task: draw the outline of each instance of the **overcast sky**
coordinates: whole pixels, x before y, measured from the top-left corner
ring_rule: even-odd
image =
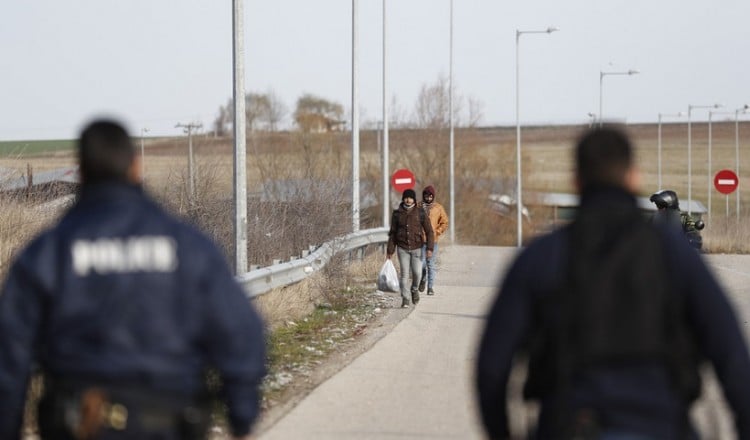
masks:
[[[598,113],[600,71],[640,70],[637,76],[604,76],[603,116],[631,122],[656,121],[658,113],[677,113],[692,105],[722,103],[730,112],[750,101],[750,1],[744,0],[546,0],[542,1],[454,0],[454,78],[458,93],[483,102],[483,125],[515,125],[515,31],[559,27],[559,33],[522,35],[520,44],[521,123],[583,123],[589,112]],[[6,2],[0,13],[0,140],[73,138],[87,119],[104,114],[122,118],[135,136],[145,127],[155,134],[177,134],[174,124],[199,121],[207,127],[232,94],[232,8],[230,0],[17,0]],[[246,92],[274,90],[291,111],[300,94],[312,93],[351,107],[351,0],[244,0]],[[403,111],[411,112],[420,87],[449,72],[450,0],[387,0],[388,83]],[[381,118],[382,107],[382,0],[359,0],[360,101],[362,124]],[[695,111],[694,120],[706,119],[706,110]]]

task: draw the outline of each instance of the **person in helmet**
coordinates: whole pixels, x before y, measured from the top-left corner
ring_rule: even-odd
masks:
[[[662,190],[651,195],[649,200],[657,206],[658,211],[654,214],[653,218],[655,222],[663,222],[678,227],[682,227],[678,196],[673,190]]]
[[[653,217],[655,222],[665,222],[681,228],[691,245],[698,249],[702,249],[702,238],[699,231],[703,229],[705,225],[702,220],[694,218],[687,213],[680,210],[678,197],[675,191],[671,190],[662,190],[651,195],[649,200],[656,205],[658,209],[657,213]]]

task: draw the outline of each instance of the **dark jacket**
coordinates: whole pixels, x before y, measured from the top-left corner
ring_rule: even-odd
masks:
[[[387,254],[392,255],[398,247],[409,250],[419,249],[426,243],[427,249],[431,251],[434,249],[434,234],[430,220],[423,209],[415,205],[411,208],[407,210],[401,202],[398,209],[394,210],[392,215],[389,234],[389,238],[387,246]]]
[[[507,273],[489,315],[479,349],[476,382],[483,421],[490,438],[508,438],[506,391],[512,360],[540,325],[544,325],[537,314],[539,304],[550,300],[550,295],[558,295],[567,279],[570,255],[581,243],[572,239],[572,228],[566,227],[537,239],[521,252]],[[562,398],[560,387],[553,385],[536,389],[533,397],[542,403],[536,438],[559,438],[554,428],[556,408],[591,408],[607,428],[663,439],[686,439],[687,412],[691,402],[675,388],[675,378],[666,362],[651,358],[637,359],[627,358],[592,365],[570,376]],[[713,364],[734,414],[740,438],[750,438],[750,357],[736,318],[726,296],[699,256],[675,228],[654,225],[661,248],[669,251],[664,253],[665,278],[680,301],[682,309],[681,322],[687,326],[699,355]],[[620,191],[608,190],[582,194],[581,209],[609,204],[635,208],[635,198]],[[592,228],[603,237],[618,231],[602,224]]]
[[[231,429],[235,435],[245,435],[258,414],[259,404],[258,385],[265,373],[265,345],[262,321],[229,270],[225,259],[213,243],[201,233],[166,213],[137,187],[120,184],[102,184],[84,189],[78,201],[57,225],[33,240],[13,264],[0,296],[0,438],[18,438],[27,387],[34,364],[53,377],[99,384],[133,385],[160,392],[191,396],[204,392],[204,374],[207,366],[214,366],[222,376]]]

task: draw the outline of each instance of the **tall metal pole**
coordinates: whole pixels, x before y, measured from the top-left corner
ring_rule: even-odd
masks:
[[[737,173],[737,180],[741,179],[740,178],[740,110],[739,109],[734,111],[734,169]],[[740,220],[740,187],[741,186],[737,185],[737,193],[735,197],[737,198],[737,206],[735,209],[737,217],[737,222],[741,221]],[[744,106],[747,108],[747,105]]]
[[[693,132],[690,115],[693,113],[693,106],[688,104],[688,215],[692,214],[690,213],[693,202],[693,189],[692,185],[693,173]]]
[[[708,128],[708,169],[707,173],[708,209],[708,213],[707,217],[711,219],[712,205],[712,185],[713,181],[712,160],[712,115],[722,113],[729,114],[729,112],[719,112],[709,111]],[[727,199],[728,201],[728,194]]]
[[[657,186],[658,190],[662,190],[662,124],[662,115],[660,112],[658,115],[658,134],[657,157],[657,170],[658,182]]]
[[[712,117],[714,112],[709,111],[708,116],[708,159],[707,182],[707,191],[708,207],[707,218],[711,220],[712,204]]]
[[[235,245],[235,273],[239,275],[247,272],[248,263],[247,258],[247,191],[246,172],[245,101],[244,78],[244,57],[243,0],[233,0],[233,92],[234,114],[234,198],[235,214],[234,223]]]
[[[141,153],[141,181],[145,183],[145,160],[144,139],[145,133],[146,133],[150,130],[147,128],[141,128],[141,137],[140,141]]]
[[[602,112],[602,91],[604,88],[604,73],[600,69],[599,74],[599,127],[601,128],[602,124],[604,120],[604,115]]]
[[[522,34],[533,33],[551,33],[559,30],[554,27],[550,27],[542,31],[526,31],[516,30],[516,121],[516,173],[517,177],[516,188],[517,228],[517,247],[522,247],[522,241],[523,229],[522,220],[522,213],[523,209],[522,194],[521,138],[520,121],[520,102],[519,47],[520,38]]]
[[[517,179],[516,186],[516,197],[517,219],[517,247],[522,247],[523,228],[522,219],[522,187],[521,144],[520,115],[520,101],[519,48],[519,44],[521,33],[518,29],[516,32],[516,85],[516,172]]]
[[[750,107],[746,103],[742,108],[735,110],[735,170],[739,181],[740,179],[740,172],[739,149],[739,126],[738,119],[739,113],[746,113]],[[740,187],[738,184],[736,191],[736,216],[737,222],[739,222],[740,216]]]
[[[194,169],[193,147],[192,142],[192,131],[189,127],[188,131],[189,151],[188,169],[189,167],[189,192],[191,199],[195,196]]]
[[[603,123],[603,103],[602,105],[603,99],[603,80],[604,76],[609,75],[632,75],[640,73],[638,70],[631,69],[631,70],[620,72],[608,72],[600,71],[599,97],[599,127],[602,127]]]
[[[360,217],[359,208],[359,129],[358,64],[358,19],[357,21],[358,0],[352,0],[352,140],[352,227],[353,233],[359,230]]]
[[[658,116],[658,171],[658,189],[662,190],[662,126],[662,119],[664,116],[679,117],[683,116],[683,112],[679,112],[676,114],[671,115],[659,113]]]
[[[449,142],[450,191],[450,210],[449,235],[451,243],[455,243],[455,226],[456,222],[455,211],[455,156],[454,133],[454,112],[453,107],[454,103],[453,72],[453,0],[450,0],[450,15],[449,72],[449,125],[450,129]]]
[[[692,212],[692,136],[691,117],[692,109],[696,109],[703,108],[703,109],[720,108],[722,104],[716,104],[712,105],[689,105],[688,108],[688,211],[689,216]]]
[[[202,127],[202,123],[193,123],[185,124],[179,123],[175,126],[179,128],[184,128],[184,130],[188,135],[188,143],[189,147],[188,158],[188,171],[189,189],[189,193],[191,200],[195,195],[195,189],[194,164],[194,160],[192,140],[192,133],[194,129],[198,129]]]
[[[383,41],[382,42],[382,83],[382,101],[383,147],[382,166],[383,212],[383,226],[388,227],[391,208],[390,203],[389,172],[389,125],[388,102],[387,73],[387,51],[386,0],[382,0],[382,5],[383,9],[382,14],[383,27],[382,34]]]

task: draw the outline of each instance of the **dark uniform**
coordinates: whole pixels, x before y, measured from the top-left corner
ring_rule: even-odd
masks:
[[[19,438],[25,398],[33,366],[38,365],[44,373],[46,391],[39,411],[43,438],[83,438],[99,431],[99,438],[149,438],[152,434],[164,439],[204,438],[207,424],[205,374],[208,367],[216,368],[223,383],[222,396],[227,405],[230,428],[235,436],[247,435],[259,411],[258,385],[265,373],[264,358],[265,345],[262,321],[229,270],[224,257],[207,237],[165,212],[135,185],[111,182],[84,186],[78,201],[56,226],[40,235],[20,254],[9,274],[0,298],[0,439]]]
[[[676,228],[643,222],[633,196],[618,189],[598,189],[583,192],[579,218],[571,225],[537,239],[522,251],[508,272],[490,312],[478,354],[477,387],[482,418],[491,439],[510,438],[506,389],[514,355],[520,350],[529,355],[529,371],[523,395],[542,404],[535,439],[595,438],[610,433],[614,438],[693,439],[687,412],[700,391],[698,364],[705,359],[713,365],[735,417],[738,438],[750,438],[750,356],[739,325],[725,294],[700,258]]]

